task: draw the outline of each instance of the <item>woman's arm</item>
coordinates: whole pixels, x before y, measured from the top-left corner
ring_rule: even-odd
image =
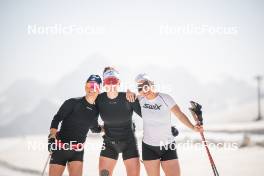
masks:
[[[57,131],[59,123],[64,120],[65,117],[71,113],[74,105],[74,100],[73,102],[70,98],[69,100],[66,100],[62,105],[59,110],[53,118],[53,119],[50,126],[50,137],[54,137],[55,138]]]
[[[139,101],[139,99],[136,94],[128,89],[127,88],[126,97],[127,101],[130,102],[132,108],[134,112],[136,112],[138,116],[142,117],[141,108]]]
[[[142,117],[141,108],[140,104],[138,99],[136,98],[134,102],[130,102],[132,108],[134,112],[136,112],[138,116]]]
[[[198,125],[193,125],[188,118],[180,109],[178,105],[174,105],[171,109],[171,112],[185,125],[191,129],[195,131],[199,132],[203,131],[203,127]]]
[[[104,129],[102,125],[99,125],[98,120],[99,114],[98,112],[97,116],[93,122],[90,128],[90,129],[92,132],[93,133],[99,133],[104,132]]]

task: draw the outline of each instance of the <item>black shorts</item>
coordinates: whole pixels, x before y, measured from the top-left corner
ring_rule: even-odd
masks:
[[[75,161],[79,161],[83,162],[83,160],[84,150],[80,151],[70,150],[56,150],[54,151],[53,151],[51,156],[50,163],[51,164],[57,164],[61,165],[66,166],[67,161],[68,162]]]
[[[109,158],[116,160],[118,159],[119,153],[122,153],[123,160],[132,159],[130,158],[135,158],[139,157],[139,153],[137,143],[137,141],[135,137],[132,137],[126,140],[119,141],[115,141],[105,136],[103,136],[104,140],[102,149],[100,155],[101,156]]]
[[[155,160],[160,159],[160,161],[165,161],[169,160],[178,159],[176,147],[176,143],[174,142],[165,146],[159,147],[161,146],[152,146],[147,144],[143,142],[142,143],[142,157],[143,161],[151,160]]]

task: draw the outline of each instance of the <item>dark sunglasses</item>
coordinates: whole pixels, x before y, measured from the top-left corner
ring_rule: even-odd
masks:
[[[150,86],[150,85],[149,81],[145,81],[142,83],[138,83],[137,88],[138,88],[138,92],[141,92],[145,86]]]

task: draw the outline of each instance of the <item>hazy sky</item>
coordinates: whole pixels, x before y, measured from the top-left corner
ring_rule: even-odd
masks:
[[[257,74],[264,74],[264,48],[263,1],[252,0],[242,1],[238,0],[200,1],[195,0],[173,1],[164,0],[160,1],[139,0],[126,2],[122,0],[118,1],[58,1],[54,0],[44,1],[24,0],[26,1],[2,0],[0,4],[0,69],[1,91],[17,79],[32,78],[44,83],[53,83],[66,74],[79,67],[87,57],[95,53],[105,56],[114,65],[136,69],[140,65],[145,65],[149,63],[163,67],[177,68],[181,67],[191,73],[200,81],[217,81],[230,76],[249,82]],[[28,26],[52,26],[56,25],[69,26],[75,25],[83,28],[88,27],[100,29],[88,34],[79,34],[75,33],[59,35],[51,34],[46,35],[38,34],[28,34]],[[220,28],[226,31],[218,32],[206,31],[210,29],[215,30]],[[196,28],[205,29],[198,34]],[[165,30],[161,27],[168,26],[170,30]],[[186,29],[182,31],[175,32],[175,29]],[[91,67],[98,67],[91,62]]]

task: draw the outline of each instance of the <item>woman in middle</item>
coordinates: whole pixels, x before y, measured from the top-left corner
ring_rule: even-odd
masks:
[[[141,115],[141,111],[140,106],[138,101],[131,103],[126,99],[126,93],[117,91],[120,85],[119,75],[118,71],[111,67],[106,67],[103,72],[103,84],[106,91],[98,96],[96,100],[96,105],[99,111],[101,118],[104,123],[104,128],[105,134],[103,137],[104,141],[99,160],[99,170],[100,176],[111,176],[118,159],[119,153],[122,153],[122,155],[127,174],[127,176],[139,176],[140,172],[139,151],[138,153],[137,142],[134,132],[134,127],[132,119],[133,111],[134,111],[139,115]]]

